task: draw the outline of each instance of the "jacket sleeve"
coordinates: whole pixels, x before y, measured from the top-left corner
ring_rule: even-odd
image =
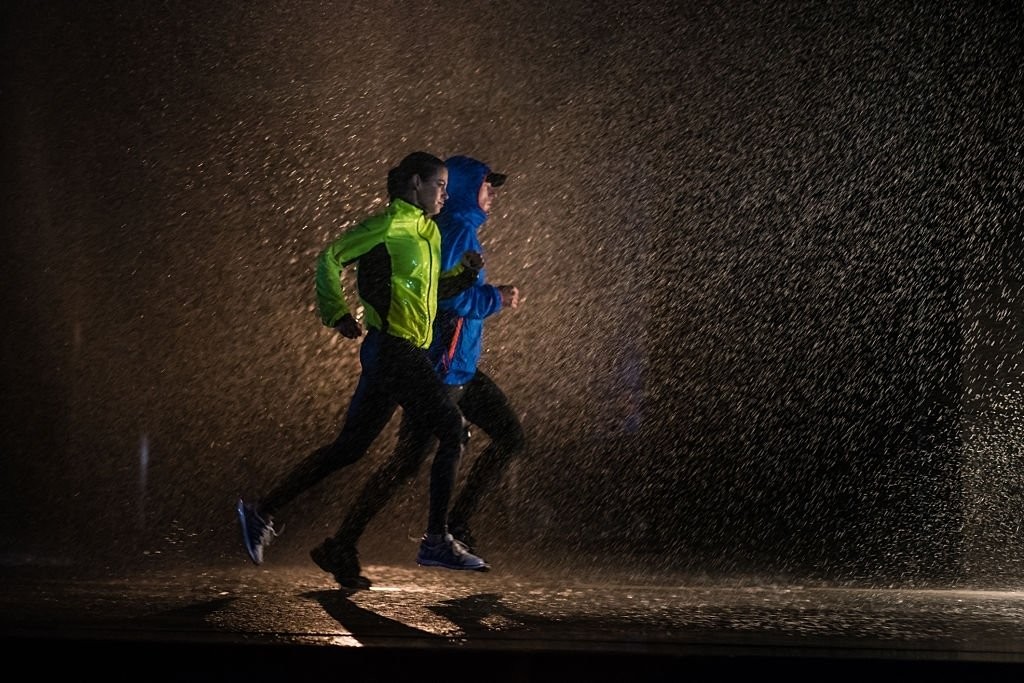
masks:
[[[502,310],[502,300],[500,292],[497,287],[489,284],[482,283],[471,287],[444,301],[444,307],[453,311],[461,317],[483,319]]]
[[[343,268],[356,260],[381,241],[381,235],[368,224],[362,223],[344,234],[325,248],[319,255],[316,265],[315,288],[319,316],[324,325],[332,327],[346,314],[350,312],[341,275]]]
[[[459,261],[453,268],[440,274],[438,286],[438,299],[441,300],[450,298],[472,287],[478,278],[478,271],[464,266]]]

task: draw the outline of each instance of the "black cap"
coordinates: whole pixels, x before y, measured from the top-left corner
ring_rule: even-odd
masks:
[[[507,174],[498,173],[494,172],[489,172],[485,178],[485,181],[489,183],[494,187],[498,187],[505,183],[507,179]]]

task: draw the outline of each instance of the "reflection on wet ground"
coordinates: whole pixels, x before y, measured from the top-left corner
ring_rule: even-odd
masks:
[[[9,644],[53,645],[54,665],[68,662],[63,653],[100,676],[114,672],[110,657],[122,654],[159,656],[162,672],[175,679],[246,680],[288,672],[292,679],[312,678],[317,671],[360,671],[399,676],[448,663],[488,667],[487,680],[545,680],[563,665],[587,671],[589,679],[625,675],[660,680],[682,672],[711,674],[753,665],[787,674],[859,671],[873,676],[914,672],[1015,677],[1024,676],[1024,593],[994,591],[874,589],[763,585],[689,585],[668,579],[579,581],[492,573],[480,574],[379,565],[365,568],[376,584],[368,591],[340,591],[327,576],[307,566],[263,568],[239,566],[198,569],[160,569],[89,578],[70,578],[58,571],[7,570],[0,594],[3,634]],[[119,678],[152,680],[154,671],[138,678],[122,669]]]

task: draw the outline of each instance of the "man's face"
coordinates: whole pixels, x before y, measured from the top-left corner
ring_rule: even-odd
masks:
[[[485,181],[481,186],[478,196],[478,203],[480,207],[485,213],[489,213],[493,204],[497,191],[489,182]]]

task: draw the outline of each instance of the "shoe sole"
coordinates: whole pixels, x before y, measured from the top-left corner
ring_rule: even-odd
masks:
[[[336,576],[333,579],[343,588],[349,590],[369,590],[372,586],[372,581],[365,577],[360,576],[355,579],[341,579]]]
[[[476,571],[483,572],[490,571],[491,567],[487,564],[476,566],[452,565],[430,560],[422,560],[417,557],[417,564],[421,566],[432,567],[439,567],[454,570]]]
[[[262,563],[256,554],[248,534],[248,526],[244,503],[243,499],[239,498],[236,509],[240,524],[242,533],[243,541],[245,547],[248,555],[254,564],[259,565]]]

